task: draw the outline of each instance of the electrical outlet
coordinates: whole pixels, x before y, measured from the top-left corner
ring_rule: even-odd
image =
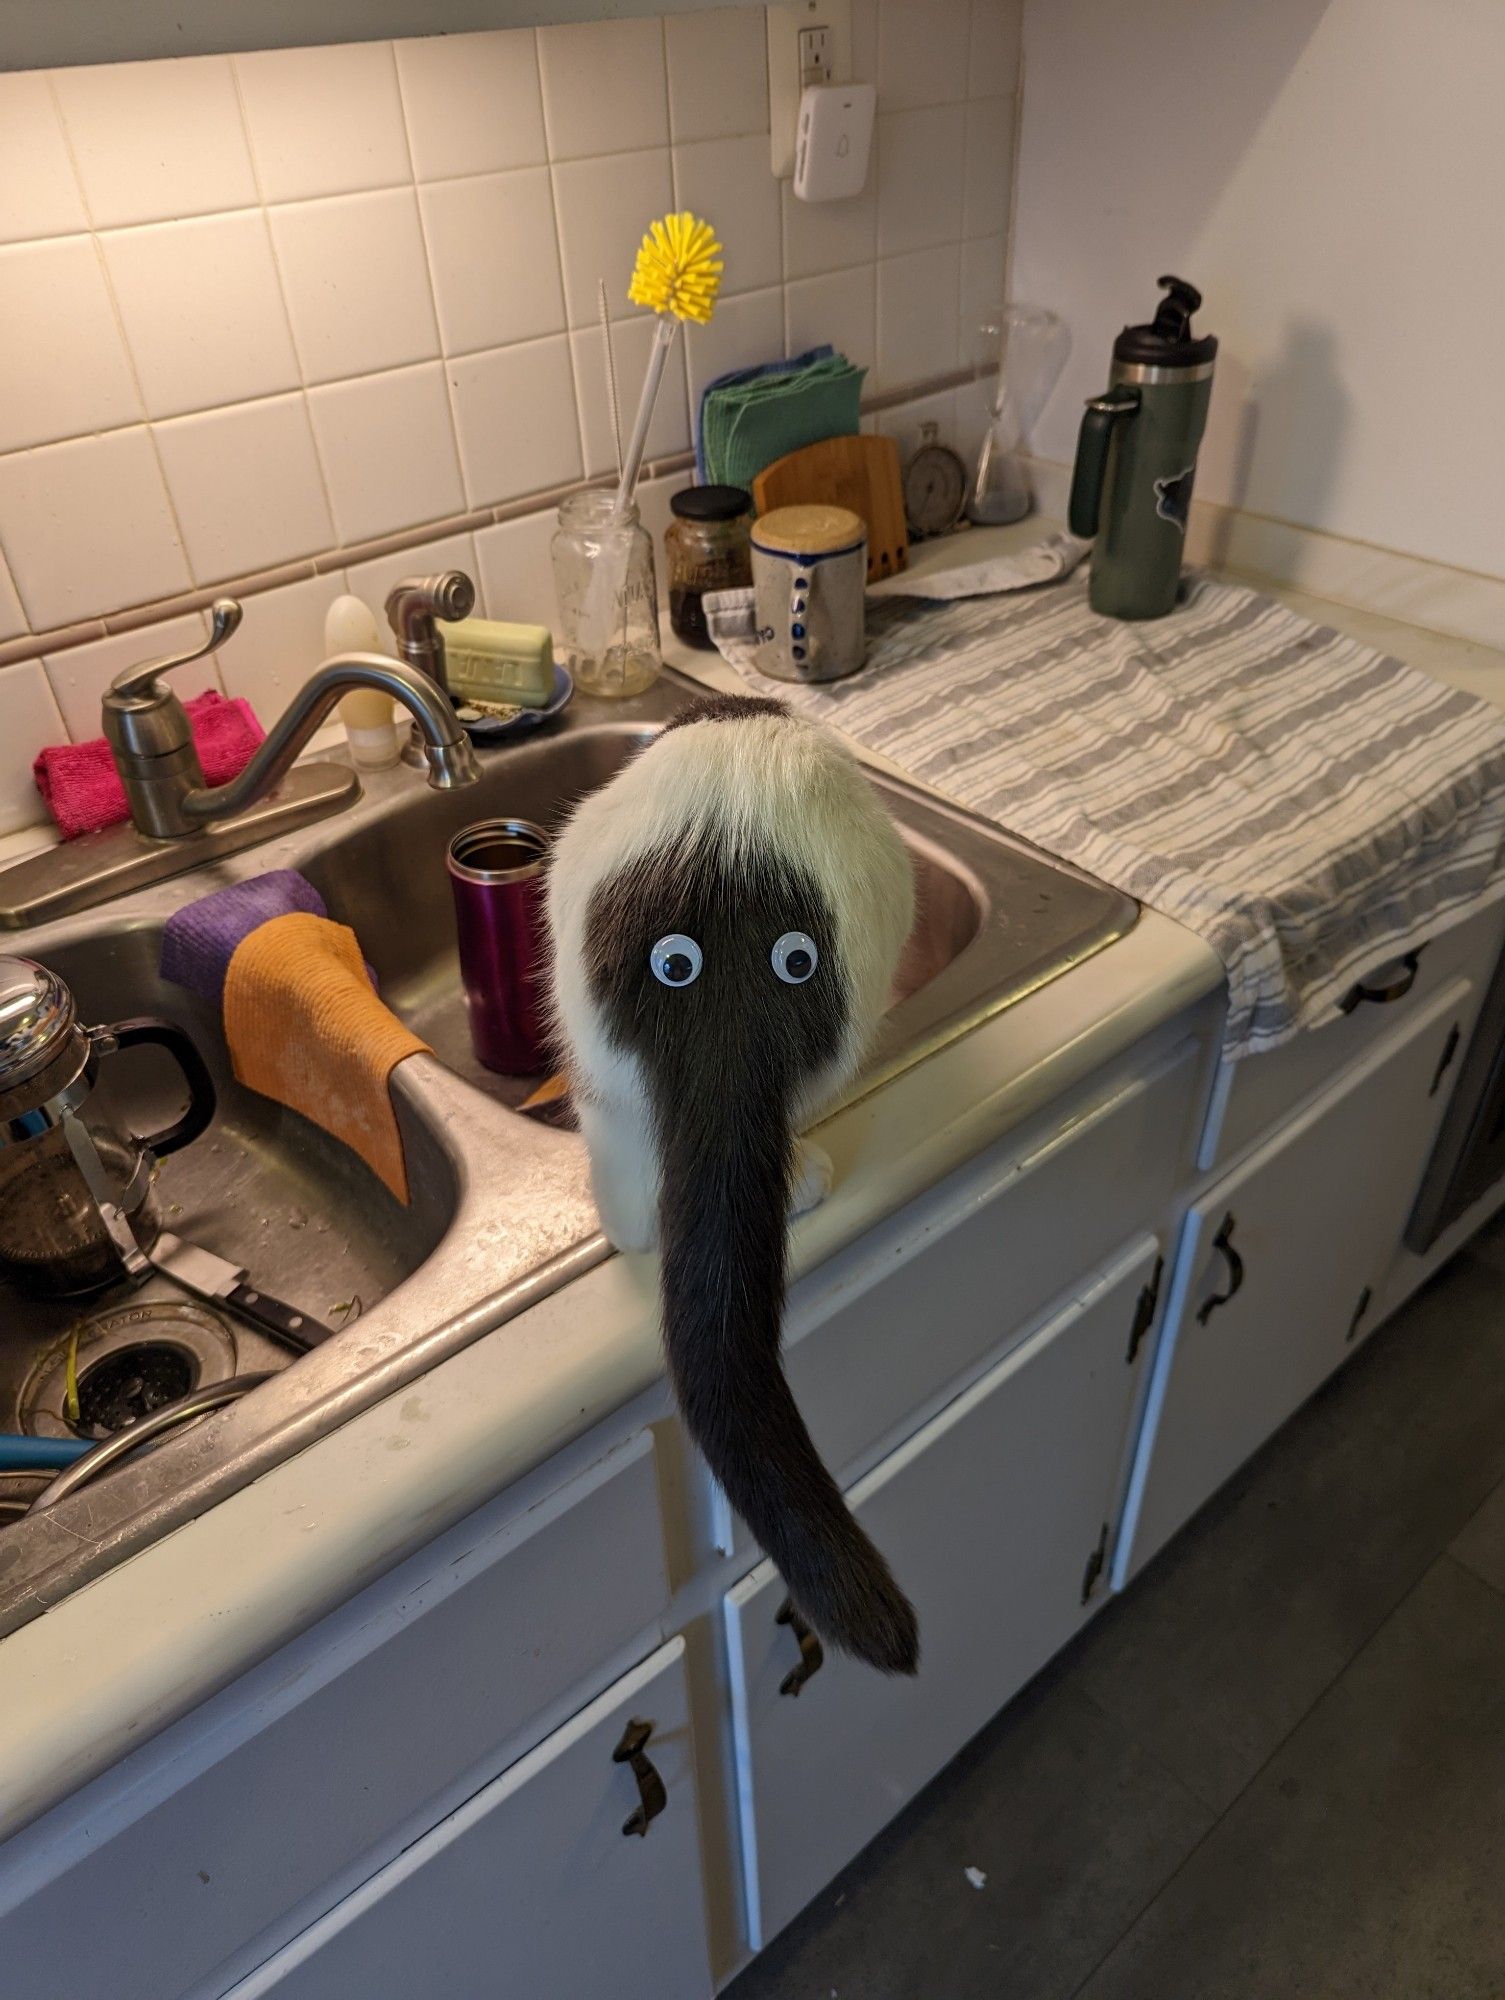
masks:
[[[776,4],[767,6],[767,31],[771,167],[776,178],[791,179],[794,171],[797,121],[802,90],[807,83],[842,83],[851,80],[851,0],[794,0],[794,4]]]
[[[831,33],[826,26],[803,28],[799,35],[799,68],[802,87],[814,84],[829,84],[833,82],[831,63]]]

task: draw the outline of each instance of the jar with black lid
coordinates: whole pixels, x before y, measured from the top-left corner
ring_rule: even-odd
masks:
[[[670,618],[673,631],[689,645],[707,649],[712,645],[702,601],[707,594],[752,584],[750,537],[753,514],[751,495],[737,486],[690,486],[672,496],[670,503],[674,518],[665,532]]]

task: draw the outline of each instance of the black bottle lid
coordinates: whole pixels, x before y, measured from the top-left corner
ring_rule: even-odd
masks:
[[[1134,364],[1176,368],[1211,363],[1217,351],[1217,336],[1192,333],[1191,317],[1203,304],[1201,293],[1189,283],[1170,274],[1156,280],[1166,293],[1152,322],[1125,327],[1114,342],[1114,360]]]
[[[692,486],[673,494],[670,501],[671,511],[680,518],[705,522],[730,521],[752,510],[751,495],[743,489],[728,485]]]

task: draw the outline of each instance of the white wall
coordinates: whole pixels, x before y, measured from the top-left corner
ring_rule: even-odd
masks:
[[[557,490],[612,466],[595,281],[607,278],[623,397],[634,408],[649,328],[624,297],[636,245],[651,218],[682,205],[711,217],[727,248],[716,318],[678,343],[649,436],[650,460],[669,460],[690,446],[700,387],[718,373],[830,340],[868,369],[867,391],[918,392],[969,358],[962,329],[1001,288],[1012,162],[1021,0],[853,0],[853,66],[880,87],[876,160],[861,196],[816,207],[795,202],[771,173],[763,6],[410,40],[0,74],[0,832],[42,816],[30,761],[44,743],[97,736],[102,687],[125,664],[184,648],[203,632],[203,598],[223,586],[246,593],[245,623],[219,656],[177,683],[249,696],[268,725],[320,658],[325,607],[347,584],[377,606],[398,574],[454,563],[472,572],[490,615],[555,622],[548,547]],[[960,439],[965,414],[950,391],[880,416],[900,436],[931,416]],[[661,527],[679,469],[644,490],[645,519]]]
[[[1028,0],[1012,293],[1062,310],[1075,337],[1071,361],[1033,441],[1044,458],[1070,459],[1082,399],[1104,386],[1112,338],[1122,323],[1147,316],[1158,273],[1178,271],[1206,294],[1205,325],[1223,341],[1198,496],[1499,577],[1505,573],[1505,13],[1501,0],[1050,0]]]

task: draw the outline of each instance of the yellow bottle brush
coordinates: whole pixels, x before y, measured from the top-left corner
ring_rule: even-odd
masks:
[[[710,322],[723,273],[722,247],[709,224],[686,211],[654,221],[640,243],[628,292],[630,302],[649,308],[658,315],[634,427],[622,462],[612,521],[621,522],[631,504],[643,460],[648,432],[669,351],[679,321]],[[625,576],[626,547],[620,538],[607,538],[590,580],[583,622],[588,650],[605,651],[613,607]]]

